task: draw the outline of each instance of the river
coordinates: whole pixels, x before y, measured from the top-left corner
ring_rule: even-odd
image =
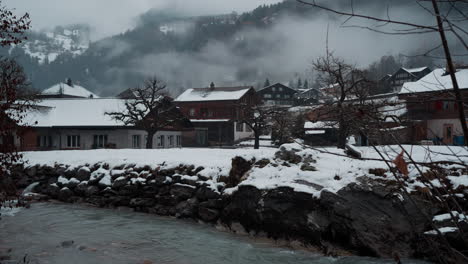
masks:
[[[151,264],[219,264],[223,263],[242,264],[247,263],[264,264],[285,264],[289,263],[300,264],[348,264],[394,263],[394,261],[368,258],[354,257],[330,258],[306,251],[299,251],[278,247],[269,242],[253,240],[247,237],[219,231],[211,226],[192,222],[127,211],[94,208],[85,206],[54,203],[36,203],[28,209],[21,209],[9,215],[3,214],[0,223],[0,248],[13,248],[12,255],[14,259],[21,259],[27,254],[28,263],[69,264],[111,264]],[[423,263],[416,261],[405,261],[402,263]]]

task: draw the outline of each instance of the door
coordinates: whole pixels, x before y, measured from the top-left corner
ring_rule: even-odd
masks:
[[[197,128],[196,133],[196,144],[199,146],[207,146],[207,142],[208,132],[207,130],[198,130]]]
[[[444,124],[444,126],[443,143],[449,145],[453,145],[453,124]]]

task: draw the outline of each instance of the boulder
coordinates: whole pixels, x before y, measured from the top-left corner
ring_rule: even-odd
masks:
[[[97,186],[88,186],[85,192],[85,196],[88,197],[94,196],[98,194],[99,194],[100,190]]]
[[[171,188],[170,192],[176,199],[180,201],[189,199],[190,198],[194,195],[196,188],[192,186],[188,185],[178,184],[174,184]]]
[[[25,169],[27,170],[25,171],[27,176],[30,177],[35,177],[37,173],[37,166],[31,166]]]
[[[80,181],[79,180],[75,178],[71,178],[65,186],[71,189],[73,189],[77,187],[80,183]]]
[[[128,196],[132,197],[140,195],[139,194],[139,189],[137,185],[126,185],[122,187],[121,187],[119,191],[118,192],[119,195],[124,196]]]
[[[246,160],[241,157],[236,157],[232,159],[232,167],[230,171],[229,176],[225,179],[226,187],[228,188],[237,186],[241,181],[242,178],[245,174],[247,172],[252,168],[252,162]]]
[[[58,199],[67,203],[74,194],[68,187],[65,187],[61,189],[58,194]]]
[[[82,167],[80,168],[79,168],[75,176],[75,178],[79,180],[80,181],[85,181],[89,180],[91,174],[91,170],[87,167]]]
[[[79,195],[83,196],[83,194],[84,196],[88,187],[87,181],[82,181],[84,182],[79,183],[76,187],[74,191]]]
[[[200,206],[213,209],[219,209],[219,210],[224,208],[226,204],[226,202],[222,199],[211,199],[201,203],[200,202]]]
[[[199,188],[196,193],[196,197],[201,201],[205,201],[211,199],[217,199],[221,197],[220,193],[216,192],[210,188],[206,186],[203,186]]]
[[[154,184],[157,186],[161,186],[166,185],[168,181],[168,177],[166,176],[156,175],[158,176],[155,176],[153,180],[154,180]]]
[[[103,168],[100,168],[93,172],[92,171],[90,178],[88,182],[89,185],[97,185],[105,176],[109,176],[110,177],[109,171]]]
[[[296,154],[296,151],[292,149],[290,150],[286,149],[285,147],[281,147],[279,151],[275,153],[276,160],[277,159],[278,159],[286,161],[293,164],[297,164],[301,162],[302,161],[302,157]]]
[[[126,177],[122,176],[117,178],[116,178],[113,183],[112,186],[113,189],[118,190],[124,186],[128,183],[128,179]]]
[[[61,188],[56,184],[54,183],[55,184],[51,184],[47,185],[44,189],[44,192],[48,195],[54,198],[57,198],[59,194]]]
[[[214,209],[201,206],[198,209],[198,217],[202,220],[206,222],[216,222],[220,215],[220,211],[215,209]]]
[[[196,215],[198,202],[196,198],[193,198],[186,201],[183,201],[176,205],[178,206],[175,207],[176,211],[176,217],[181,218],[190,218],[195,216]]]
[[[155,204],[155,199],[147,198],[135,198],[130,200],[130,207],[136,208],[139,207],[153,207]]]

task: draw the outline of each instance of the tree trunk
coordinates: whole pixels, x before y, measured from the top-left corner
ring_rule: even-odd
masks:
[[[443,46],[446,59],[447,63],[448,70],[453,84],[453,90],[455,94],[457,106],[458,106],[459,118],[464,136],[464,142],[465,146],[468,146],[468,128],[465,114],[464,109],[464,105],[463,98],[460,91],[456,76],[455,69],[452,59],[446,36],[445,34],[443,22],[440,13],[437,2],[438,1],[432,0],[432,2],[437,21],[439,32]]]
[[[156,133],[156,131],[147,131],[148,134],[147,135],[146,149],[153,149],[153,140],[154,136]]]
[[[260,139],[260,133],[258,132],[254,132],[254,138],[255,136],[254,145],[254,149],[259,149],[260,147],[259,143]]]

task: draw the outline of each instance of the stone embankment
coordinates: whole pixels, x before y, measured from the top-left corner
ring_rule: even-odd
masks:
[[[408,197],[393,181],[379,181],[365,176],[335,193],[323,190],[319,198],[315,198],[310,194],[295,191],[287,186],[268,190],[260,190],[253,186],[241,185],[233,192],[225,193],[224,190],[238,185],[252,167],[264,167],[270,161],[266,160],[254,161],[237,157],[232,160],[232,167],[229,176],[220,177],[216,181],[199,173],[203,167],[181,165],[171,169],[165,169],[124,165],[111,168],[107,163],[91,164],[75,168],[66,165],[17,167],[11,172],[19,187],[24,188],[33,183],[38,183],[29,187],[33,193],[26,194],[26,198],[33,200],[57,199],[69,203],[87,203],[102,207],[131,207],[136,211],[180,218],[189,218],[218,226],[234,232],[292,241],[298,241],[304,245],[320,249],[327,255],[336,255],[345,252],[358,255],[390,258],[399,257],[423,258],[437,261],[434,251],[434,245],[443,255],[446,250],[437,237],[425,235],[424,232],[431,229],[431,219],[424,218],[424,214],[431,216],[440,213],[442,209],[427,201],[423,196],[417,193]],[[296,163],[300,157],[291,153],[280,153],[276,156],[292,164]],[[313,167],[302,165],[304,170]]]

